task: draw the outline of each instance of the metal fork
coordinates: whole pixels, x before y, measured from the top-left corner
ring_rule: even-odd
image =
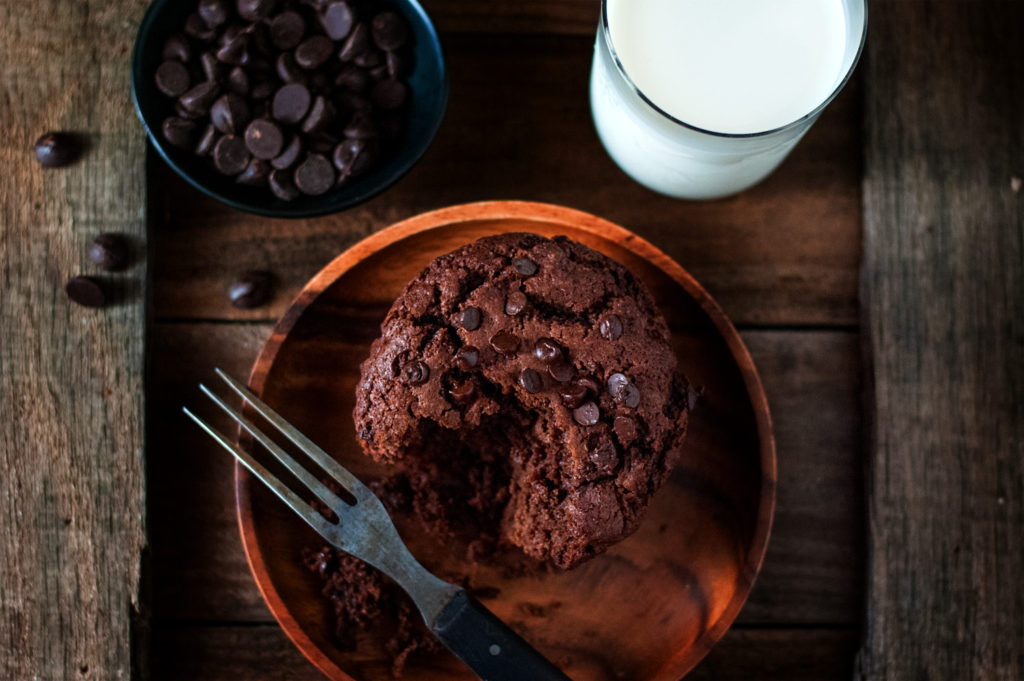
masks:
[[[233,455],[330,544],[376,567],[395,581],[410,595],[433,634],[484,681],[520,681],[524,679],[568,681],[568,677],[459,586],[443,581],[424,568],[408,550],[378,497],[349,471],[280,416],[245,387],[217,368],[216,373],[258,413],[293,443],[356,500],[348,504],[262,432],[257,426],[202,384],[199,388],[245,430],[283,464],[317,497],[337,515],[339,523],[331,522],[271,473],[247,452],[184,407],[184,413]]]

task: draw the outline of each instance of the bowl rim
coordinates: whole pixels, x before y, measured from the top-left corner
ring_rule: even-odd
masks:
[[[680,679],[695,667],[730,628],[745,603],[762,568],[773,524],[777,492],[777,455],[772,421],[766,396],[754,362],[734,325],[710,294],[679,263],[645,239],[627,229],[593,214],[559,205],[524,201],[486,201],[445,207],[407,218],[368,236],[339,254],[304,286],[275,325],[251,369],[247,385],[258,395],[262,394],[268,374],[285,339],[306,310],[333,282],[374,254],[412,235],[464,222],[509,219],[562,224],[615,242],[650,262],[684,288],[707,315],[721,335],[739,369],[755,419],[762,479],[755,531],[737,580],[737,590],[718,618],[693,643],[686,655],[668,659],[658,672],[659,677]],[[237,519],[245,556],[261,596],[286,635],[308,660],[332,680],[357,681],[342,669],[307,636],[274,586],[259,546],[251,509],[250,485],[253,477],[236,461],[234,475]]]
[[[156,129],[150,123],[139,100],[140,80],[144,77],[142,65],[146,50],[144,44],[158,17],[168,5],[179,0],[153,0],[147,9],[137,31],[131,57],[131,96],[135,111],[146,133],[148,143],[176,174],[202,193],[234,209],[265,217],[296,219],[318,217],[338,213],[368,201],[392,186],[408,173],[422,158],[432,143],[445,117],[450,93],[449,74],[442,45],[435,26],[418,0],[392,0],[407,5],[421,22],[430,40],[431,51],[436,53],[440,80],[437,93],[439,104],[425,134],[418,138],[411,147],[413,151],[405,162],[394,167],[378,184],[337,203],[304,208],[286,206],[279,208],[259,206],[237,198],[206,185],[175,161],[168,152]]]

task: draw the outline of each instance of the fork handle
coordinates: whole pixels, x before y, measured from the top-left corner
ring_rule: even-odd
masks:
[[[437,617],[432,630],[442,643],[464,662],[484,681],[571,681],[568,677],[479,602],[460,589]]]

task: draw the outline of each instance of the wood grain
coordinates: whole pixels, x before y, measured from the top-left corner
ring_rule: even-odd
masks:
[[[71,305],[62,289],[65,278],[90,271],[86,256],[88,241],[100,231],[124,232],[144,252],[144,145],[129,102],[127,56],[144,3],[131,0],[91,4],[62,0],[31,3],[0,2],[0,167],[0,375],[0,678],[48,681],[126,679],[144,663],[144,645],[136,657],[132,640],[144,632],[139,598],[145,519],[143,460],[144,283],[147,267],[142,261],[106,282],[115,304],[98,311]],[[43,170],[30,153],[35,139],[49,129],[72,131],[87,136],[87,152],[77,164],[65,169]]]
[[[860,656],[860,679],[1024,679],[1024,354],[1024,214],[1019,179],[1024,173],[1024,47],[1024,4],[1009,2],[926,2],[891,0],[872,3],[866,97],[865,258],[863,289],[871,360],[871,464],[868,475],[871,560],[865,643]]]
[[[171,625],[157,627],[154,632],[154,681],[249,681],[257,678],[263,681],[322,681],[323,675],[299,653],[278,627],[272,625],[207,627]],[[707,658],[686,677],[690,681],[846,681],[850,678],[857,634],[851,629],[798,629],[754,630],[732,629]]]
[[[439,134],[421,162],[401,181],[377,199],[340,214],[314,220],[273,220],[241,214],[199,194],[159,163],[153,181],[163,198],[156,240],[154,307],[158,319],[277,319],[302,285],[345,248],[372,232],[419,212],[462,202],[507,198],[547,201],[586,210],[624,226],[657,244],[701,281],[737,324],[856,324],[860,231],[859,83],[856,78],[824,114],[780,169],[761,185],[737,197],[713,202],[684,202],[656,195],[633,182],[608,158],[593,129],[586,94],[593,40],[585,37],[448,35],[442,36],[451,72],[450,106]],[[231,308],[223,292],[235,272],[250,268],[272,269],[280,280],[279,292],[270,306],[249,312]],[[487,7],[489,3],[459,3],[459,7]]]
[[[838,332],[750,332],[742,334],[757,364],[772,408],[780,461],[776,522],[763,570],[738,621],[747,624],[816,625],[834,623],[854,625],[860,620],[861,545],[863,529],[858,434],[860,429],[857,373],[859,368],[857,334]],[[232,469],[230,458],[182,419],[179,406],[199,401],[198,382],[211,380],[213,365],[243,377],[271,331],[267,324],[157,323],[153,331],[152,366],[166,368],[151,379],[150,418],[153,430],[162,434],[150,447],[150,508],[153,567],[154,618],[163,621],[226,621],[267,622],[272,620],[253,583],[240,547],[234,508]]]
[[[595,34],[600,14],[600,0],[490,0],[486,2],[466,2],[462,0],[424,0],[423,4],[438,30],[448,32],[501,33],[526,34],[570,34],[591,36]]]

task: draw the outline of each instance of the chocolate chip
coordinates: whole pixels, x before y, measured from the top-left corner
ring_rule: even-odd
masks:
[[[187,18],[184,27],[184,32],[188,35],[200,41],[205,42],[212,40],[216,37],[216,31],[208,25],[198,13],[192,13]]]
[[[102,307],[106,302],[106,296],[102,286],[99,281],[91,277],[85,276],[77,276],[68,280],[65,285],[65,292],[69,299],[82,306],[95,308]]]
[[[294,57],[297,64],[304,69],[311,70],[317,68],[322,64],[330,57],[334,50],[334,44],[327,36],[317,35],[306,39],[297,46],[295,50]]]
[[[697,388],[692,385],[687,385],[687,392],[686,396],[687,404],[687,409],[691,411],[694,410],[703,398],[704,391],[704,387]]]
[[[284,123],[295,124],[302,120],[308,111],[311,101],[311,94],[305,85],[297,83],[283,85],[274,95],[272,106],[273,117]]]
[[[269,272],[252,270],[241,273],[228,287],[228,297],[233,306],[240,309],[250,309],[260,306],[269,300],[272,291],[273,277]]]
[[[471,402],[475,396],[476,390],[474,383],[470,380],[457,383],[450,389],[449,394],[456,403],[463,404]]]
[[[613,373],[608,378],[606,383],[609,393],[616,402],[624,404],[630,408],[636,408],[639,404],[640,398],[639,391],[625,375],[621,373]]]
[[[388,68],[385,63],[370,69],[368,71],[370,77],[374,82],[383,80],[388,77]]]
[[[80,151],[80,145],[72,134],[57,132],[47,132],[37,139],[33,148],[35,157],[38,163],[44,167],[49,168],[61,167],[67,165],[76,159]]]
[[[346,62],[353,60],[356,56],[366,52],[370,47],[370,31],[364,23],[357,23],[345,41],[338,55],[341,61]]]
[[[534,354],[537,359],[546,364],[561,364],[564,358],[564,349],[556,342],[552,338],[542,337],[536,341],[534,349]]]
[[[321,24],[329,38],[336,41],[345,38],[349,33],[355,21],[355,17],[350,6],[345,2],[341,1],[339,2],[332,2],[326,5],[320,17]]]
[[[221,133],[233,134],[244,128],[249,118],[249,108],[244,99],[238,95],[231,93],[227,93],[218,98],[210,108],[210,121]]]
[[[375,16],[372,21],[372,35],[374,43],[383,50],[397,50],[405,44],[409,35],[409,30],[404,18],[392,11],[385,11]]]
[[[271,169],[269,165],[264,159],[252,158],[246,168],[236,179],[238,183],[251,186],[266,186]]]
[[[513,291],[507,297],[505,305],[505,313],[511,316],[515,316],[521,313],[527,304],[527,299],[525,294],[520,291]]]
[[[615,417],[613,421],[613,428],[620,442],[624,445],[630,444],[636,437],[636,425],[634,419],[628,416],[620,416]]]
[[[306,73],[299,68],[290,52],[284,52],[280,54],[275,63],[275,69],[278,76],[284,83],[295,83],[306,84]]]
[[[376,146],[372,139],[347,139],[336,145],[333,155],[333,161],[342,178],[356,177],[367,171],[373,164],[376,158]]]
[[[527,393],[534,394],[540,391],[543,385],[542,379],[539,373],[535,370],[531,368],[525,368],[520,374],[518,380],[519,384]]]
[[[388,51],[385,56],[385,64],[388,75],[392,78],[399,78],[404,75],[407,69],[407,59],[398,52]]]
[[[213,28],[221,25],[227,20],[228,14],[228,9],[224,0],[200,0],[198,7],[198,12],[207,25]]]
[[[577,383],[572,383],[562,387],[559,392],[561,398],[566,407],[573,409],[577,408],[587,400],[589,393],[588,389],[584,386]]]
[[[623,326],[620,318],[614,314],[608,314],[599,322],[599,331],[602,337],[608,340],[616,340],[621,337],[623,330]]]
[[[607,388],[610,395],[617,400],[629,384],[629,380],[628,377],[621,373],[616,372],[609,375],[606,381]]]
[[[364,52],[355,56],[352,60],[353,64],[366,69],[371,69],[383,64],[383,57],[380,51],[370,48]]]
[[[248,124],[245,130],[245,144],[250,153],[258,159],[269,160],[279,156],[283,147],[283,135],[280,128],[273,122],[267,119],[257,119]]]
[[[554,380],[561,383],[565,383],[571,380],[575,375],[575,369],[570,364],[562,363],[549,367],[548,372]]]
[[[351,91],[357,93],[365,93],[369,86],[370,80],[366,70],[354,65],[346,65],[338,74],[335,79],[335,85],[346,88]]]
[[[584,426],[592,426],[599,422],[600,412],[598,405],[593,402],[587,402],[575,408],[573,412],[573,417],[576,422]]]
[[[178,97],[187,91],[190,85],[190,79],[188,71],[182,62],[173,59],[162,62],[156,71],[154,79],[158,89],[167,96]]]
[[[163,47],[162,56],[163,60],[174,59],[184,63],[188,62],[191,58],[191,50],[187,39],[183,36],[176,34],[167,39]]]
[[[257,23],[249,25],[245,30],[250,36],[250,55],[253,57],[252,62],[253,68],[266,71],[270,69],[270,59],[276,56],[277,52],[271,41],[269,34],[269,29],[267,23]]]
[[[310,135],[306,138],[310,152],[326,156],[333,153],[338,143],[338,139],[329,133],[320,133]]]
[[[208,124],[204,130],[195,148],[195,153],[200,156],[205,156],[211,153],[218,138],[217,131],[213,124]]]
[[[588,442],[588,458],[595,466],[599,472],[606,474],[613,472],[615,467],[618,462],[618,456],[614,446],[607,438],[599,438],[591,446]]]
[[[296,47],[302,40],[306,31],[306,24],[301,15],[294,11],[285,11],[276,16],[270,23],[270,39],[274,46],[281,50],[290,50]]]
[[[525,277],[533,276],[538,270],[538,265],[530,259],[523,257],[513,259],[513,266],[519,274]]]
[[[335,119],[336,112],[333,106],[323,96],[317,95],[306,118],[302,123],[301,128],[303,132],[312,134],[323,132]]]
[[[404,364],[401,369],[402,380],[406,383],[415,386],[424,384],[428,381],[430,374],[430,369],[428,365],[420,361],[411,361]]]
[[[295,186],[290,173],[286,170],[282,169],[271,170],[268,180],[270,188],[275,195],[283,200],[288,201],[297,199],[301,194]]]
[[[592,394],[596,397],[600,392],[600,384],[597,380],[590,376],[582,376],[575,382],[584,387]]]
[[[271,161],[271,165],[277,169],[284,169],[289,168],[297,162],[298,158],[302,151],[302,142],[299,136],[294,135],[278,156]]]
[[[507,331],[500,331],[490,339],[490,344],[494,350],[506,356],[514,356],[518,349],[521,340],[515,335]]]
[[[213,102],[216,100],[220,93],[219,87],[217,83],[213,81],[206,81],[193,87],[180,96],[178,101],[185,110],[190,112],[204,115],[208,113]]]
[[[461,324],[464,329],[468,331],[474,331],[480,327],[482,320],[482,313],[479,308],[470,306],[463,310],[461,318]]]
[[[392,79],[385,79],[375,84],[371,92],[370,98],[373,104],[383,110],[392,110],[401,107],[405,102],[407,95],[407,89],[405,84],[400,81]]]
[[[252,99],[259,101],[269,98],[276,93],[274,83],[269,80],[258,80],[252,85],[251,94]]]
[[[479,352],[475,346],[464,346],[455,352],[455,361],[458,368],[463,371],[468,372],[475,368],[479,362]]]
[[[206,81],[215,81],[219,82],[224,72],[225,66],[217,57],[215,53],[207,51],[201,54],[199,61],[205,77]]]
[[[197,126],[194,121],[179,117],[169,117],[163,121],[162,128],[162,133],[165,139],[172,145],[176,147],[189,149],[193,147],[193,141]]]
[[[131,254],[131,246],[124,236],[114,233],[101,233],[95,237],[90,245],[89,252],[90,260],[105,270],[110,271],[122,270],[130,264]]]
[[[249,164],[250,156],[242,137],[228,134],[218,140],[213,150],[214,165],[223,174],[234,176],[243,172]]]
[[[294,180],[299,190],[308,195],[319,195],[325,193],[335,184],[335,174],[332,165],[325,157],[319,154],[309,154],[306,159],[295,169]]]
[[[355,139],[368,139],[377,136],[377,128],[369,114],[365,111],[357,110],[343,130],[344,137]]]
[[[226,82],[226,87],[228,91],[240,96],[246,96],[249,92],[249,80],[248,75],[245,70],[240,67],[234,67],[229,73]]]
[[[245,19],[252,22],[256,22],[261,20],[268,16],[276,4],[276,0],[237,0],[237,10],[240,16]]]
[[[223,63],[235,65],[244,65],[248,63],[250,58],[249,49],[249,38],[247,34],[243,33],[235,37],[219,48],[216,52],[216,58]]]

